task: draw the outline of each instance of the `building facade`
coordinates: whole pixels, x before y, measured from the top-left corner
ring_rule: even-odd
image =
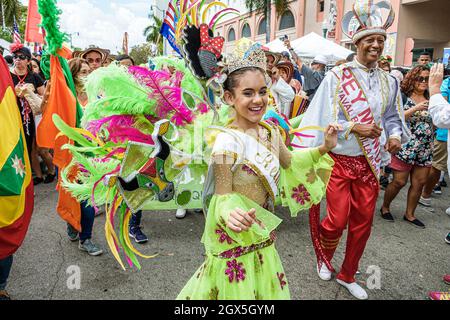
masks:
[[[419,53],[425,49],[432,54],[434,60],[442,58],[444,48],[450,47],[450,29],[449,8],[450,0],[390,0],[396,14],[395,22],[388,31],[388,37],[385,48],[385,54],[392,55],[395,65],[411,66]],[[288,3],[288,10],[281,15],[276,14],[275,6],[272,5],[270,24],[270,42],[287,34],[292,41],[309,33],[314,32],[350,49],[354,49],[350,40],[341,32],[341,21],[344,14],[351,10],[354,0],[295,0]],[[247,37],[264,44],[266,43],[266,21],[262,13],[249,12],[245,5],[245,1],[235,0],[226,0],[227,5],[239,10],[240,16],[229,15],[216,26],[216,34],[225,37],[225,54],[232,51],[236,41],[243,37]],[[213,8],[213,13],[219,11],[221,7]]]

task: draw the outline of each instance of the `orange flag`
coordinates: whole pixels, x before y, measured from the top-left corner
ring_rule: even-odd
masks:
[[[77,117],[77,103],[75,97],[67,84],[59,58],[55,55],[51,55],[50,60],[50,73],[51,85],[47,105],[40,123],[37,130],[37,144],[41,147],[54,149],[54,156],[53,161],[59,170],[59,175],[57,189],[59,192],[59,197],[57,207],[58,214],[66,221],[79,231],[81,231],[81,212],[80,203],[67,192],[61,185],[61,172],[68,166],[72,159],[71,153],[67,150],[61,150],[63,144],[74,143],[64,136],[58,136],[59,131],[54,124],[52,118],[53,114],[57,114],[71,127],[76,127]]]

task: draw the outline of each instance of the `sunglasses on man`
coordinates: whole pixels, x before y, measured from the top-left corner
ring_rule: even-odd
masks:
[[[13,58],[14,60],[19,59],[23,61],[23,60],[27,60],[28,58],[27,56],[23,55],[14,55]]]
[[[88,58],[87,60],[89,64],[91,64],[95,62],[96,63],[101,63],[102,61],[102,59],[100,58],[95,59],[91,58]]]

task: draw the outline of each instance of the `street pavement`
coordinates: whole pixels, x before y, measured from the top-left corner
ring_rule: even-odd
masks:
[[[178,293],[204,260],[204,250],[200,241],[204,226],[204,214],[189,212],[184,220],[176,220],[174,212],[144,212],[143,225],[151,240],[146,244],[135,246],[145,254],[159,253],[158,257],[147,260],[140,258],[142,270],[129,268],[123,271],[110,252],[104,237],[105,214],[96,218],[93,240],[106,250],[102,256],[92,257],[78,249],[78,242],[72,243],[67,239],[65,223],[60,219],[55,210],[57,195],[54,184],[46,185],[40,184],[35,189],[35,208],[27,236],[22,246],[14,256],[14,262],[9,281],[8,289],[13,299],[59,299],[68,300],[91,299],[175,299]],[[426,224],[426,229],[418,229],[402,220],[406,199],[407,186],[394,201],[391,211],[396,219],[395,223],[386,222],[379,215],[383,192],[379,198],[371,236],[360,264],[360,273],[356,280],[365,287],[369,286],[369,299],[426,299],[428,290],[450,290],[442,281],[442,276],[450,271],[450,246],[444,242],[444,237],[450,230],[450,218],[444,211],[450,204],[450,188],[443,188],[443,195],[433,195],[434,212],[419,205],[415,215]],[[291,218],[287,210],[278,207],[277,214],[284,220],[278,230],[277,248],[280,254],[289,283],[292,299],[335,300],[352,299],[351,295],[333,280],[326,283],[319,279],[315,270],[315,256],[309,232],[307,212],[296,218]],[[332,262],[338,270],[342,262],[345,246],[345,234]],[[74,270],[80,270],[81,279],[79,289],[73,280]]]

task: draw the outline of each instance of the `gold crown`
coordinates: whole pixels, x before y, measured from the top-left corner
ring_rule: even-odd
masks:
[[[254,67],[262,69],[265,73],[267,67],[266,56],[259,43],[254,43],[248,39],[243,39],[240,41],[238,41],[235,51],[235,53],[228,56],[226,64],[227,66],[227,73],[229,74],[240,69]]]

